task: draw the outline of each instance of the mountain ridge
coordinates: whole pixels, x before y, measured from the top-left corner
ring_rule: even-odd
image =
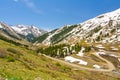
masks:
[[[117,9],[117,10],[103,14],[99,15],[94,18],[88,20],[84,22],[78,24],[74,24],[76,25],[76,27],[69,31],[65,34],[61,36],[62,35],[58,35],[58,34],[63,33],[66,27],[69,29],[70,28],[72,28],[70,27],[74,25],[66,25],[63,27],[58,29],[58,30],[51,34],[51,32],[47,33],[50,35],[46,36],[46,38],[40,43],[48,45],[56,43],[55,41],[57,41],[57,43],[73,43],[77,42],[81,40],[85,40],[87,42],[100,42],[105,43],[109,42],[110,43],[115,42],[119,42],[120,40],[120,34],[119,36],[120,32],[120,9]],[[52,41],[57,34],[57,38],[52,42]],[[38,41],[35,41],[39,43],[39,39]],[[61,38],[64,38],[62,41]],[[41,38],[41,37],[42,36],[38,37]]]
[[[47,32],[47,31],[40,29],[32,25],[30,26],[21,25],[13,26],[7,24],[3,22],[0,22],[0,28],[1,34],[0,35],[7,37],[6,38],[12,39],[15,40],[13,39],[19,40],[21,40],[25,39],[31,42],[33,39],[34,41],[34,37],[35,38]]]

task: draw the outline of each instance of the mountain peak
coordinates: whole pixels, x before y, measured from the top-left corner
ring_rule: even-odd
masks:
[[[51,43],[49,44],[53,43],[56,43],[56,40],[58,44],[59,42],[66,43],[71,43],[78,42],[82,40],[85,40],[87,42],[100,42],[104,43],[119,42],[120,40],[120,8],[114,11],[103,14],[100,15],[94,18],[88,20],[79,24],[75,25],[71,25],[68,27],[64,27],[59,29],[55,31],[52,31],[45,35],[44,39],[42,39],[42,43],[44,44]],[[44,37],[42,36],[39,39]],[[77,27],[74,27],[75,26]]]
[[[27,26],[20,24],[22,25],[12,26],[12,27],[14,30],[20,34],[27,36],[28,34],[32,34],[36,37],[37,37],[43,34],[44,33],[44,29],[42,33],[42,30],[32,25],[31,26]]]
[[[120,13],[120,8],[117,9],[111,12],[117,13]]]

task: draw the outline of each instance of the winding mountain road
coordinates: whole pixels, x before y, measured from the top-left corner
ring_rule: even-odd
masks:
[[[72,67],[80,70],[86,70],[93,71],[106,72],[111,72],[111,71],[116,69],[114,65],[109,61],[101,57],[100,55],[96,53],[92,53],[92,54],[101,59],[107,63],[109,68],[107,69],[98,69],[85,67],[74,64],[67,62],[66,62],[62,60],[51,57],[43,54],[43,56],[44,56],[50,59],[64,64]]]

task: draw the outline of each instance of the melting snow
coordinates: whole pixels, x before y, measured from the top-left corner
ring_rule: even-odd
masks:
[[[118,36],[118,41],[120,41],[120,36]]]
[[[109,56],[116,57],[117,57],[117,56],[113,54],[109,54]]]
[[[112,46],[112,48],[111,46],[112,50],[119,50],[119,49]]]
[[[73,46],[75,46],[75,44],[70,45]]]
[[[70,56],[66,56],[68,57],[65,57],[65,61],[72,62],[70,63],[77,62],[79,63],[77,64],[87,65],[89,63],[80,59],[75,58]]]
[[[72,50],[72,53],[75,53],[75,50]]]
[[[79,51],[77,55],[83,57],[84,55],[83,50],[84,52],[85,48],[83,46],[80,52]]]
[[[80,60],[78,64],[87,65],[88,63],[88,62],[81,60]]]
[[[95,47],[102,48],[106,48],[102,46],[102,45],[98,45]]]
[[[94,68],[98,69],[102,68],[98,65],[97,64],[93,65]]]
[[[102,55],[106,55],[106,53],[104,52],[97,52],[97,55],[104,54]]]

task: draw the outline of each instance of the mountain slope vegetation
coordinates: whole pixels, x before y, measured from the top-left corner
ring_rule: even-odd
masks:
[[[119,55],[120,49],[119,43],[120,41],[120,9],[118,9],[118,10],[104,14],[98,16],[94,18],[79,24],[71,25],[66,25],[63,27],[46,33],[42,35],[38,28],[35,28],[34,26],[27,28],[25,26],[21,25],[16,28],[16,31],[7,24],[1,22],[0,25],[0,80],[105,80],[119,80],[120,78],[120,68],[119,70],[120,64]],[[34,42],[32,43],[26,41],[26,38]],[[41,36],[38,35],[39,32]],[[17,31],[20,31],[19,34]]]
[[[29,49],[28,47],[18,46],[15,45],[4,41],[2,40],[0,40],[0,65],[1,63],[0,70],[0,79],[17,80],[50,80],[90,80],[90,79],[94,80],[99,79],[104,80],[102,79],[106,78],[106,80],[117,80],[117,78],[109,75],[107,75],[103,73],[95,72],[94,73],[91,71],[77,70],[76,71],[74,67],[71,67],[64,64],[50,59],[38,53],[34,50]]]
[[[62,28],[61,28],[57,30],[53,33],[46,36],[46,38],[42,38],[42,36],[40,36],[38,40],[36,42],[40,43],[39,42],[39,39],[42,39],[41,43],[48,45],[52,44],[63,43],[74,43],[78,42],[82,40],[85,40],[87,42],[96,42],[96,43],[98,42],[107,43],[120,42],[120,9],[117,9],[117,10],[103,14],[100,15],[94,18],[88,20],[82,23],[81,23],[74,25],[67,25]]]

